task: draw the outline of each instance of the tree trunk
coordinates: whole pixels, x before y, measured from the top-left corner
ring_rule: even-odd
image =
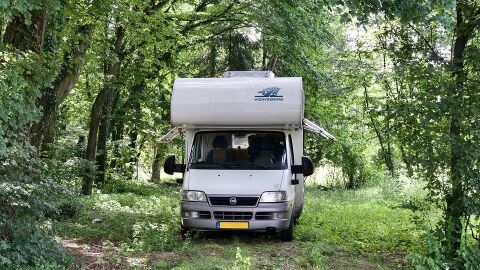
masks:
[[[129,161],[130,165],[127,171],[127,177],[133,178],[135,168],[137,164],[138,160],[137,140],[139,134],[138,129],[139,127],[137,123],[141,120],[141,105],[140,101],[142,92],[143,92],[146,84],[142,81],[137,84],[132,88],[131,95],[129,98],[129,104],[127,104],[130,110],[132,110],[133,122],[131,126],[128,134],[130,141],[129,145],[130,150],[130,154]]]
[[[128,135],[130,140],[129,146],[130,150],[130,154],[129,161],[130,166],[128,167],[127,176],[131,179],[133,179],[133,177],[137,163],[137,147],[138,131],[136,125],[133,125]]]
[[[41,9],[39,10],[35,10],[30,12],[31,18],[31,23],[27,26],[25,19],[22,15],[18,15],[14,17],[12,21],[7,25],[3,39],[3,44],[9,44],[15,48],[22,51],[27,51],[31,50],[39,54],[42,50],[43,44],[47,23],[47,9]]]
[[[104,87],[96,97],[91,109],[90,121],[90,125],[87,143],[86,155],[86,159],[90,161],[94,161],[95,157],[96,148],[97,140],[97,135],[101,114],[102,105],[103,105],[108,89]],[[92,191],[93,184],[94,178],[94,171],[89,170],[85,175],[82,184],[82,194],[87,195],[91,195]]]
[[[389,140],[387,138],[387,148],[385,145],[385,141],[383,136],[377,125],[376,121],[374,117],[369,111],[369,98],[367,88],[364,84],[364,94],[365,106],[365,110],[370,120],[371,125],[373,128],[380,145],[382,152],[382,156],[384,160],[385,164],[391,175],[392,176],[396,175],[395,174],[395,170],[393,161],[392,156],[391,148]]]
[[[105,181],[106,175],[108,153],[107,150],[107,143],[110,132],[110,118],[111,112],[110,114],[111,108],[111,95],[113,91],[109,91],[110,96],[106,96],[102,108],[102,113],[99,126],[97,151],[96,160],[97,169],[96,172],[96,180],[95,180],[98,185],[102,185]]]
[[[208,76],[213,78],[215,76],[217,68],[217,59],[218,52],[217,47],[215,43],[212,43],[210,47],[210,52],[208,56]]]
[[[266,63],[267,59],[267,50],[266,45],[264,39],[262,43],[263,44],[262,47],[262,69],[260,70],[267,70],[267,65],[266,67],[267,61]]]
[[[119,108],[118,103],[119,105],[120,94],[116,92],[112,105],[112,134],[113,148],[113,152],[110,165],[111,168],[116,168],[118,163],[117,161],[120,155],[119,146],[119,140],[123,139],[124,120],[124,116],[125,112],[123,108]]]
[[[410,161],[408,156],[407,155],[403,146],[401,144],[399,148],[402,156],[402,159],[405,164],[407,172],[407,176],[409,177],[413,177],[413,169]]]
[[[153,149],[154,153],[154,157],[152,163],[152,170],[151,181],[154,182],[159,182],[161,179],[160,175],[161,173],[162,162],[166,148],[166,144],[154,144]]]
[[[53,141],[53,133],[58,114],[59,105],[63,102],[75,85],[81,72],[82,60],[85,56],[89,43],[90,37],[94,29],[93,25],[85,25],[78,27],[76,32],[76,36],[81,36],[76,44],[73,45],[69,53],[65,55],[63,64],[59,73],[55,78],[51,86],[43,90],[42,96],[39,101],[39,105],[42,107],[43,113],[41,120],[32,126],[31,131],[31,144],[37,147],[38,151],[42,151],[42,146],[48,136],[50,136],[48,141]]]
[[[452,68],[452,75],[455,81],[455,86],[450,88],[449,95],[451,102],[451,113],[449,134],[450,140],[450,174],[451,190],[446,196],[447,208],[446,206],[444,231],[446,239],[445,244],[445,257],[452,263],[454,268],[463,268],[462,258],[460,252],[462,233],[462,218],[465,213],[464,195],[462,169],[463,165],[462,157],[465,155],[464,150],[462,134],[462,111],[458,109],[462,107],[463,90],[467,77],[464,67],[465,64],[464,53],[466,46],[475,28],[474,21],[474,14],[478,17],[479,10],[471,13],[472,17],[463,18],[467,13],[472,11],[472,7],[466,6],[465,2],[461,1],[457,1],[456,6],[456,16],[455,40],[453,49]]]
[[[102,116],[104,116],[102,113],[104,106],[110,102],[111,98],[114,93],[116,85],[115,81],[118,77],[120,71],[121,63],[123,59],[123,53],[124,45],[123,41],[124,35],[124,28],[120,26],[116,28],[116,33],[114,43],[114,50],[113,52],[116,56],[110,65],[106,68],[105,73],[107,80],[103,83],[103,88],[97,96],[92,107],[91,111],[90,126],[87,145],[86,155],[86,159],[90,161],[95,161],[99,127]],[[82,185],[82,193],[85,195],[91,195],[95,172],[90,172],[84,177]],[[100,164],[105,168],[106,156],[106,151],[102,151],[105,156],[96,162],[97,166]]]
[[[353,189],[357,187],[358,187],[359,182],[358,184],[356,180],[355,174],[357,167],[357,165],[354,157],[352,157],[351,151],[346,145],[342,145],[342,160],[343,164],[342,169],[344,174],[348,177],[348,181],[346,184],[346,188],[349,189]]]

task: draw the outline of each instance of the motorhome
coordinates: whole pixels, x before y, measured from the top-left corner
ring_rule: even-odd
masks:
[[[257,72],[226,72],[223,78],[177,78],[174,83],[171,104],[171,123],[174,128],[161,138],[161,142],[169,142],[179,134],[183,134],[185,143],[184,152],[184,160],[178,161],[173,155],[165,159],[164,170],[167,174],[182,173],[181,227],[185,230],[243,230],[264,231],[274,233],[278,231],[283,241],[292,241],[294,225],[302,212],[304,201],[304,179],[313,173],[313,162],[304,155],[304,130],[309,130],[330,139],[335,138],[315,123],[304,118],[304,95],[301,77],[275,77],[272,72],[261,71]]]

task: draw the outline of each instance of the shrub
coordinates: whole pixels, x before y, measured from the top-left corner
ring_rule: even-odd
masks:
[[[144,196],[151,195],[158,193],[158,186],[152,183],[146,183],[130,180],[112,180],[105,183],[102,187],[102,193],[131,193]]]
[[[250,257],[248,257],[244,255],[242,255],[242,252],[239,246],[237,249],[234,264],[232,268],[232,270],[247,270],[251,269],[251,266]]]
[[[305,247],[304,252],[305,256],[301,256],[299,259],[299,263],[302,268],[309,269],[328,269],[326,255],[329,255],[331,249],[321,242],[314,242],[309,244]]]
[[[179,248],[183,246],[182,241],[178,241],[177,234],[178,236],[178,225],[176,219],[173,219],[174,222],[167,220],[162,221],[164,222],[150,222],[146,221],[140,222],[135,223],[133,227],[134,231],[133,238],[134,236],[134,245],[137,249],[145,251],[156,250],[160,250],[171,251]]]
[[[478,241],[477,243],[465,246],[462,251],[462,257],[464,258],[465,262],[465,269],[468,270],[478,270],[480,267],[480,244]]]

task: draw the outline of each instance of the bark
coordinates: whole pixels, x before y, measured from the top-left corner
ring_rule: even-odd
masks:
[[[269,71],[273,71],[271,72],[275,71],[275,69],[277,61],[277,57],[275,56],[273,56],[269,63],[268,62],[267,69]]]
[[[357,188],[358,184],[356,180],[355,174],[357,167],[357,165],[354,157],[352,157],[351,151],[346,145],[342,145],[342,157],[344,165],[342,167],[344,174],[348,177],[348,181],[346,184],[346,188],[348,189],[352,189]]]
[[[161,179],[160,175],[161,173],[161,153],[159,150],[157,145],[154,145],[153,148],[154,157],[152,163],[152,170],[151,179],[149,179],[153,182],[159,182]]]
[[[217,68],[217,60],[216,60],[218,53],[217,47],[215,43],[213,43],[210,48],[210,52],[208,56],[208,65],[209,67],[208,76],[213,78],[215,76]]]
[[[151,181],[154,182],[158,182],[161,180],[160,176],[163,158],[165,153],[166,146],[163,144],[156,144],[153,146],[154,156],[152,163],[152,170]]]
[[[42,9],[40,10],[35,10],[30,13],[31,17],[31,23],[27,26],[25,19],[22,15],[18,15],[13,18],[11,22],[7,25],[3,39],[3,44],[9,44],[15,48],[22,51],[28,51],[30,50],[36,53],[40,53],[42,50],[43,44],[47,23],[47,9]]]
[[[450,193],[446,195],[446,205],[444,231],[446,239],[445,244],[445,257],[457,267],[462,268],[462,257],[458,255],[461,247],[462,229],[462,218],[465,213],[464,192],[462,170],[463,165],[462,156],[465,155],[463,147],[462,130],[462,111],[458,109],[462,107],[463,89],[467,78],[464,68],[465,63],[464,54],[467,44],[476,26],[471,22],[476,22],[476,16],[480,16],[480,10],[470,13],[471,17],[463,18],[471,9],[462,1],[457,1],[456,10],[456,17],[455,40],[453,49],[452,68],[452,75],[455,81],[455,86],[451,88],[449,94],[451,102],[451,114],[449,134],[450,140],[450,162],[449,160],[451,189]]]
[[[413,178],[413,169],[410,160],[405,151],[404,147],[400,145],[400,147],[399,147],[402,157],[402,159],[405,164],[407,171],[407,176],[411,178],[412,176]]]
[[[104,100],[108,90],[104,87],[96,97],[91,109],[90,124],[89,132],[88,136],[86,154],[86,159],[90,161],[94,161],[95,157],[96,148],[97,140],[97,134],[101,115],[101,111]],[[82,194],[87,195],[91,195],[92,191],[93,184],[94,178],[94,172],[90,170],[85,175],[83,179],[82,188]]]
[[[95,180],[98,185],[102,185],[105,181],[106,174],[108,153],[107,150],[107,143],[110,132],[110,123],[111,99],[112,99],[111,95],[113,91],[110,91],[110,95],[107,95],[104,101],[102,108],[102,113],[99,126],[97,151],[96,160],[97,169],[96,172],[96,180]]]
[[[84,25],[79,27],[76,32],[76,36],[81,35],[81,37],[78,42],[72,42],[73,44],[69,54],[68,52],[64,58],[64,63],[54,80],[51,87],[49,87],[43,90],[42,96],[39,101],[39,105],[42,107],[43,113],[41,120],[32,126],[31,131],[31,142],[40,152],[45,142],[53,142],[53,131],[58,115],[59,105],[63,102],[75,85],[81,73],[81,67],[89,44],[89,40],[94,28],[93,25]]]
[[[393,162],[391,148],[389,140],[387,138],[387,147],[384,138],[377,124],[375,119],[371,113],[367,111],[367,113],[369,117],[371,125],[373,128],[380,145],[382,150],[382,156],[384,160],[385,164],[391,175],[392,176],[396,175],[395,174],[395,170]],[[366,110],[368,110],[370,105],[369,102],[369,98],[367,88],[364,84],[364,92],[365,106]]]
[[[238,59],[234,59],[234,48],[232,34],[233,30],[230,30],[228,34],[228,38],[227,55],[228,53],[227,60],[227,64],[228,70],[236,70],[234,66],[235,66],[235,60],[239,60]]]
[[[116,89],[115,79],[117,79],[120,71],[121,63],[123,59],[124,43],[124,36],[125,32],[122,26],[116,27],[116,33],[114,43],[114,49],[113,51],[116,56],[109,65],[108,64],[105,70],[106,80],[103,85],[103,88],[96,97],[91,109],[90,126],[89,130],[86,154],[86,159],[90,161],[96,161],[96,165],[100,167],[105,167],[105,165],[107,158],[106,148],[102,150],[101,156],[97,161],[96,158],[96,154],[98,138],[98,133],[102,117],[105,117],[105,121],[108,121],[109,115],[107,114],[103,114],[104,108],[108,108],[104,112],[108,112],[109,103]],[[85,195],[91,195],[95,174],[96,173],[90,172],[84,177],[82,185],[82,193]],[[100,172],[104,176],[105,170]],[[97,172],[96,176],[98,180],[99,175]],[[105,133],[109,133],[107,129]],[[101,145],[102,149],[104,145]]]
[[[85,145],[85,136],[80,134],[76,145],[77,150],[76,155],[79,158],[85,158],[84,143]]]
[[[267,51],[265,41],[261,42],[263,43],[262,50],[262,70],[266,70],[267,68],[266,64],[267,58]]]
[[[130,166],[129,166],[127,171],[127,175],[129,178],[133,178],[135,167],[133,166],[136,166],[138,161],[137,156],[137,147],[138,131],[136,125],[133,125],[132,129],[131,130],[128,135],[130,140],[129,146],[130,150],[130,155],[129,162]]]
[[[112,168],[117,168],[117,160],[120,155],[119,146],[118,141],[123,138],[124,120],[124,116],[125,112],[123,109],[118,107],[120,96],[117,92],[114,98],[112,105],[112,131],[113,151],[110,166]]]
[[[141,117],[141,105],[140,100],[141,94],[144,90],[146,84],[142,81],[133,87],[131,91],[127,106],[130,111],[131,109],[133,117],[131,128],[128,133],[128,136],[130,140],[129,146],[130,150],[130,154],[129,161],[130,165],[127,171],[127,177],[133,177],[134,171],[134,165],[136,165],[138,161],[137,139],[139,134],[138,129],[139,128],[137,124]]]

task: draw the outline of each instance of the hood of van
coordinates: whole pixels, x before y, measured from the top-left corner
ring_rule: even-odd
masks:
[[[202,191],[209,195],[260,195],[265,191],[276,191],[280,190],[283,178],[284,178],[285,170],[218,170],[196,169],[192,169],[187,172],[185,176],[188,183],[188,189]]]

